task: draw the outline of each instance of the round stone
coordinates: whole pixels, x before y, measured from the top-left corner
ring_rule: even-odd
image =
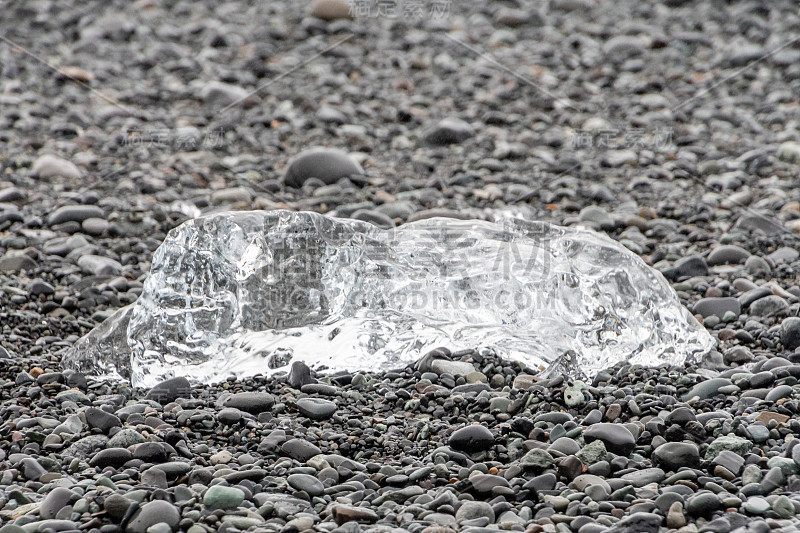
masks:
[[[304,491],[312,497],[321,496],[324,492],[324,487],[321,481],[312,475],[304,474],[292,474],[286,479],[289,485],[296,490],[300,491]]]
[[[225,400],[224,407],[235,408],[247,412],[256,416],[263,412],[267,412],[271,409],[275,402],[274,398],[271,394],[259,392],[243,392],[234,394]]]
[[[424,133],[423,138],[425,142],[431,145],[440,145],[457,144],[466,140],[475,135],[473,128],[466,121],[456,118],[445,118]]]
[[[633,435],[622,424],[604,423],[596,423],[584,431],[584,439],[588,443],[598,440],[603,442],[607,450],[615,454],[625,456],[629,455],[634,449],[636,444]]]
[[[203,502],[208,508],[217,509],[234,509],[240,506],[244,500],[244,492],[238,488],[218,485],[215,485],[207,489],[203,497]]]
[[[32,170],[33,175],[42,178],[63,178],[76,180],[81,178],[81,172],[75,164],[62,158],[50,154],[46,154],[39,157],[34,163]]]
[[[487,450],[494,445],[494,437],[490,430],[484,426],[480,425],[469,425],[454,432],[449,439],[449,444],[452,448],[470,453]]]
[[[54,519],[59,511],[74,500],[78,499],[78,495],[72,491],[64,487],[57,487],[50,491],[44,499],[38,513],[42,519]]]
[[[146,533],[149,527],[162,522],[167,524],[174,530],[177,526],[180,520],[180,515],[178,509],[172,504],[163,500],[154,500],[143,505],[134,515],[131,521],[126,525],[126,533]]]
[[[481,518],[487,518],[491,524],[495,522],[495,514],[492,508],[492,506],[485,502],[479,501],[464,501],[459,507],[455,515],[456,521],[459,522]]]
[[[295,438],[287,441],[282,445],[281,450],[287,455],[299,461],[304,462],[321,453],[320,448],[305,440]]]
[[[352,18],[353,12],[353,6],[346,0],[317,0],[313,5],[310,12],[311,16],[322,20],[329,21]]]
[[[332,417],[338,408],[335,403],[331,401],[318,398],[302,398],[297,401],[296,405],[301,414],[313,420],[319,421],[326,420]]]
[[[305,181],[311,178],[316,178],[327,184],[332,184],[344,177],[363,174],[363,168],[345,152],[339,149],[318,147],[301,152],[290,161],[285,171],[284,180],[287,186],[296,187],[301,187]]]
[[[697,468],[700,462],[699,449],[695,444],[686,442],[666,442],[654,450],[653,457],[657,464],[670,471],[676,471],[682,467]]]
[[[731,245],[721,245],[723,246],[718,246],[712,250],[707,259],[708,265],[713,266],[727,264],[739,264],[745,262],[748,257],[750,257],[750,253],[739,246]]]

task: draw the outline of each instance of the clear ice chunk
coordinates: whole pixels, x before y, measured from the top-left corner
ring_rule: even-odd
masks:
[[[296,358],[320,370],[377,371],[403,367],[435,347],[490,349],[532,367],[575,376],[589,376],[621,360],[644,365],[675,364],[708,351],[715,341],[681,304],[667,281],[632,252],[608,237],[589,230],[507,218],[495,222],[432,218],[385,231],[362,221],[336,219],[309,212],[224,212],[191,220],[172,230],[155,254],[139,300],[116,313],[65,352],[63,359],[68,366],[101,377],[130,379],[134,386],[149,387],[169,377],[184,376],[197,383],[285,371]]]

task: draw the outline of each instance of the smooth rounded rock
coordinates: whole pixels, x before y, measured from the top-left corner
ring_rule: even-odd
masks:
[[[125,529],[126,533],[146,533],[148,528],[153,525],[162,522],[167,523],[174,531],[180,520],[180,514],[177,508],[173,505],[163,500],[155,500],[145,504],[134,514],[132,519],[127,525]]]
[[[495,514],[492,508],[492,506],[485,502],[479,501],[463,501],[456,512],[455,517],[457,522],[461,522],[481,518],[487,518],[491,524],[495,522]]]
[[[313,420],[318,421],[326,420],[332,417],[338,408],[335,403],[331,401],[318,398],[302,398],[297,401],[296,405],[301,414]]]
[[[321,496],[324,492],[324,487],[321,481],[319,481],[316,477],[306,474],[293,474],[288,476],[287,481],[290,486],[296,490],[300,491],[304,491],[312,497]]]
[[[300,153],[291,160],[286,168],[284,179],[287,186],[296,187],[301,187],[305,181],[311,178],[316,178],[327,184],[332,184],[344,177],[363,174],[363,168],[345,152],[339,149],[318,147],[309,149]]]
[[[91,218],[104,218],[104,212],[100,207],[92,205],[73,205],[61,207],[52,212],[48,218],[48,224],[51,226],[68,222],[82,222]]]
[[[304,462],[321,453],[320,448],[305,440],[295,438],[287,441],[281,447],[282,451],[287,455],[301,462]]]
[[[78,167],[73,163],[65,159],[50,154],[46,154],[39,157],[34,163],[32,170],[33,175],[42,178],[63,178],[77,180],[81,178],[81,173]]]
[[[586,429],[583,434],[586,442],[590,443],[596,440],[602,441],[608,451],[618,455],[627,456],[634,450],[636,443],[632,434],[622,424],[604,423],[597,423]]]
[[[700,463],[699,449],[695,444],[686,442],[667,442],[656,448],[653,453],[653,457],[658,464],[669,471],[676,471],[682,467],[697,468]]]
[[[146,399],[154,400],[164,405],[168,403],[173,402],[179,398],[191,398],[191,385],[187,378],[180,376],[160,382],[150,389],[146,395]]]
[[[203,496],[203,503],[208,507],[214,509],[234,509],[241,505],[244,500],[245,495],[243,491],[237,488],[219,485],[215,485],[206,490]]]
[[[44,519],[54,519],[56,515],[62,508],[71,503],[79,497],[76,493],[71,490],[64,487],[56,487],[49,492],[45,497],[39,510],[39,515]]]
[[[316,0],[313,5],[310,12],[311,16],[325,21],[329,21],[353,18],[353,6],[346,0]]]
[[[703,298],[694,305],[692,309],[693,314],[700,315],[705,318],[712,316],[716,316],[721,319],[727,312],[731,312],[738,316],[741,311],[741,304],[737,298],[727,297],[718,297],[716,298]]]
[[[473,128],[466,121],[456,118],[447,118],[443,119],[424,133],[423,138],[425,142],[431,145],[440,145],[457,144],[461,143],[475,135]]]
[[[454,449],[470,453],[487,450],[494,445],[494,437],[491,431],[483,425],[469,425],[454,432],[450,437],[448,441],[449,445]]]
[[[275,402],[274,396],[268,393],[258,392],[240,392],[232,395],[225,400],[224,406],[238,409],[241,411],[247,412],[256,416],[261,413],[270,411]]]
[[[750,257],[750,253],[739,246],[731,245],[722,245],[714,248],[708,256],[707,261],[708,265],[713,266],[727,264],[740,264],[745,262],[748,257]]]

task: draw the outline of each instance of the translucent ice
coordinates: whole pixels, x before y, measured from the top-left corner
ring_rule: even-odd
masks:
[[[411,223],[386,231],[360,221],[336,219],[308,212],[270,211],[214,214],[189,221],[172,231],[154,255],[150,274],[136,303],[121,310],[71,348],[64,357],[69,366],[96,375],[130,379],[135,386],[147,387],[178,374],[200,383],[286,370],[295,358],[321,370],[385,370],[411,363],[433,347],[488,348],[529,365],[575,376],[590,375],[620,360],[646,365],[678,364],[713,347],[713,340],[682,305],[664,278],[623,246],[598,233],[509,218],[495,222],[435,218]]]

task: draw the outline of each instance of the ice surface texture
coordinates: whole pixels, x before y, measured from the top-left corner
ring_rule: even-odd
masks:
[[[73,346],[64,357],[69,366],[90,374],[130,379],[134,386],[149,387],[169,377],[184,376],[199,383],[285,370],[297,358],[318,369],[375,371],[403,367],[434,347],[489,348],[534,367],[550,367],[549,371],[588,376],[621,360],[644,365],[681,364],[686,357],[707,352],[714,341],[686,310],[664,278],[633,253],[606,236],[590,231],[509,218],[494,222],[437,218],[410,223],[393,230],[383,230],[364,222],[331,218],[313,212],[225,212],[191,220],[174,229],[155,253],[149,277],[137,302],[123,309]]]

